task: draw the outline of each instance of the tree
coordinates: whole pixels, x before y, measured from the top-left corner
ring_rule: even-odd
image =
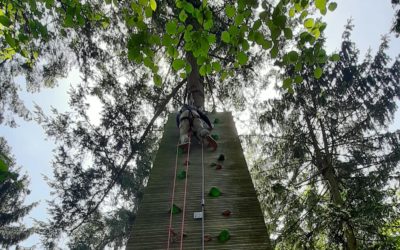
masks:
[[[268,214],[271,233],[277,234],[276,245],[278,249],[286,249],[290,247],[318,249],[395,249],[398,236],[383,232],[399,221],[400,213],[396,204],[398,200],[397,192],[400,155],[400,131],[390,132],[386,128],[392,120],[396,107],[396,99],[400,97],[400,88],[399,81],[400,63],[398,59],[390,66],[388,56],[385,52],[388,46],[385,38],[375,56],[369,55],[359,63],[358,51],[350,39],[351,25],[349,24],[344,32],[342,45],[337,62],[321,63],[324,73],[316,68],[304,68],[286,67],[285,75],[290,80],[298,69],[302,78],[296,78],[300,84],[293,85],[294,94],[283,93],[281,98],[268,100],[265,104],[265,109],[261,111],[260,121],[271,134],[264,136],[263,157],[256,164],[256,172],[264,207]]]
[[[400,5],[400,1],[398,0],[391,0],[392,4],[394,9],[397,9],[394,18],[395,18],[392,29],[392,32],[396,33],[397,37],[398,36],[400,35],[400,11],[398,8],[397,10],[398,6]]]
[[[25,175],[20,176],[19,171],[15,166],[15,161],[10,154],[10,149],[5,142],[4,138],[0,137],[0,246],[7,247],[17,244],[30,236],[34,232],[33,228],[28,228],[22,225],[21,221],[37,203],[33,203],[29,205],[23,205],[24,198],[26,194],[30,194],[27,188],[28,184],[28,177]]]
[[[244,100],[240,89],[244,84],[249,85],[256,75],[254,71],[268,54],[273,58],[286,54],[285,44],[292,40],[303,45],[313,51],[314,43],[326,26],[320,21],[307,16],[315,8],[323,14],[335,8],[335,4],[319,0],[312,3],[308,1],[279,1],[274,5],[265,1],[262,5],[263,11],[257,16],[255,9],[258,5],[257,1],[220,2],[194,1],[106,1],[107,5],[97,1],[64,1],[56,2],[55,30],[75,55],[84,80],[71,94],[72,112],[61,114],[55,113],[54,119],[40,116],[48,134],[58,140],[59,144],[54,163],[55,177],[49,183],[55,191],[54,200],[51,204],[52,219],[47,228],[43,227],[43,233],[48,235],[46,244],[50,247],[57,233],[65,231],[71,234],[82,226],[91,230],[112,231],[105,222],[100,228],[94,221],[106,221],[92,218],[105,215],[101,211],[107,201],[116,197],[123,198],[125,205],[114,209],[112,215],[119,215],[118,209],[135,210],[150,168],[151,155],[155,148],[155,131],[164,118],[170,102],[176,107],[192,96],[198,106],[204,106],[203,100],[215,106],[217,102],[230,103],[238,107]],[[99,123],[95,125],[89,120],[87,97],[97,97],[103,109]],[[292,55],[290,64],[314,64],[313,56],[304,62]],[[305,25],[301,33],[293,35],[292,27]],[[126,239],[129,228],[125,228],[119,232]],[[229,78],[229,85],[219,83]],[[120,243],[108,243],[117,247]],[[187,81],[186,90],[182,88]],[[322,60],[329,60],[326,55]]]

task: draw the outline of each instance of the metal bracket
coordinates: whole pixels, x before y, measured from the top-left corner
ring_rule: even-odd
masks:
[[[193,218],[196,220],[199,220],[203,218],[203,212],[194,212]]]

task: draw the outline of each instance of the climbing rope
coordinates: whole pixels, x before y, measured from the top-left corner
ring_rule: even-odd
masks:
[[[189,167],[188,169],[189,163],[190,152],[191,140],[191,135],[189,135],[189,141],[187,153],[186,164],[186,169],[185,167],[186,175],[185,182],[183,208],[182,212],[183,212],[182,216],[181,229],[180,246],[180,250],[184,249],[183,248],[184,227],[185,219],[186,202],[187,190],[188,177]]]
[[[204,250],[205,246],[204,245],[205,229],[204,224],[205,220],[205,216],[204,212],[205,208],[205,199],[204,194],[205,182],[204,165],[204,143],[202,140],[202,155],[201,159],[202,171],[202,192],[201,204],[202,212],[202,250]]]
[[[167,249],[169,250],[171,241],[172,226],[172,222],[174,203],[175,193],[176,181],[177,171],[178,161],[179,143],[179,139],[176,148],[176,154],[175,167],[174,176],[172,193],[170,211],[170,215],[168,233],[168,242]]]

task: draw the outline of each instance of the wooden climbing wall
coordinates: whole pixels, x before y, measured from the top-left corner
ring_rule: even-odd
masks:
[[[268,236],[264,220],[248,170],[232,116],[230,112],[224,112],[209,115],[211,121],[219,120],[211,133],[218,136],[218,149],[214,153],[204,149],[205,187],[205,234],[211,236],[211,241],[205,242],[205,249],[270,249]],[[179,135],[175,122],[175,115],[171,114],[165,126],[164,133],[145,192],[144,197],[139,208],[131,236],[127,244],[127,249],[149,250],[160,249],[167,249],[168,241],[168,233],[172,192],[175,167],[176,146]],[[193,219],[193,213],[201,211],[201,144],[194,140],[191,145],[190,156],[190,163],[187,176],[188,181],[184,231],[185,235],[183,243],[183,249],[201,249],[202,243],[202,221]],[[183,208],[184,185],[185,179],[176,179],[175,203],[178,207]],[[182,217],[182,213],[174,214],[172,227],[180,236]],[[185,169],[186,154],[180,153],[178,157],[178,172]],[[221,243],[217,238],[221,231],[227,229],[230,234],[230,240]],[[208,194],[211,187],[217,187],[223,194],[218,197],[212,197]],[[221,153],[225,155],[221,170],[214,166]],[[179,249],[180,245],[179,237],[173,237],[174,241],[170,245],[170,249]],[[226,210],[231,210],[231,215],[227,217],[221,214]]]

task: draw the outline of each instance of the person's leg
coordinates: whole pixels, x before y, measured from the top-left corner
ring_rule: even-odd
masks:
[[[198,136],[199,137],[204,139],[205,137],[209,136],[209,130],[205,128],[205,126],[202,120],[201,119],[196,117],[196,118],[193,119],[193,130]]]
[[[215,151],[217,148],[217,144],[214,139],[210,136],[210,132],[207,128],[206,130],[206,125],[199,117],[197,113],[194,115],[196,116],[193,121],[193,125],[192,129],[194,133],[195,132],[202,141],[202,142]]]
[[[180,123],[179,127],[180,133],[180,144],[184,144],[189,142],[189,138],[190,124],[189,119],[181,119],[184,118],[189,118],[189,111],[185,110],[187,111],[182,112],[179,119],[180,119]]]

